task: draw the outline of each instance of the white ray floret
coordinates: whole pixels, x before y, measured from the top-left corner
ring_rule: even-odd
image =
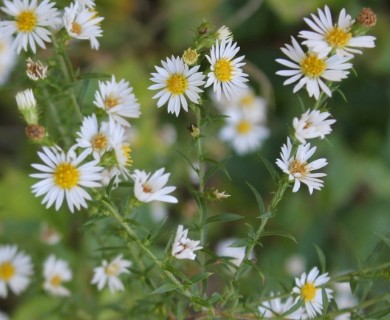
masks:
[[[192,240],[188,238],[188,229],[184,229],[183,225],[179,225],[176,234],[172,248],[172,254],[175,258],[180,259],[185,259],[194,260],[196,257],[195,251],[202,249],[203,247],[199,245],[201,241]]]
[[[72,272],[69,267],[68,262],[64,260],[58,259],[53,255],[51,255],[45,260],[43,269],[44,283],[43,287],[46,291],[52,295],[57,296],[68,296],[72,293],[65,287],[63,285],[64,282],[69,282],[72,278]]]
[[[294,307],[295,303],[293,297],[288,297],[287,299],[283,299],[279,297],[274,297],[274,293],[271,292],[272,299],[263,302],[258,308],[260,315],[266,319],[273,319],[277,318],[284,319],[303,320],[309,317],[305,314],[305,310],[300,306],[296,311],[292,312],[287,312]],[[279,296],[279,293],[275,294]]]
[[[6,83],[14,67],[17,60],[17,55],[15,51],[12,47],[13,39],[11,36],[3,35],[0,34],[0,85]]]

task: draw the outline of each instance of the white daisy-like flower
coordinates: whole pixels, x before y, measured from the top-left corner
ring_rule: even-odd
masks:
[[[328,134],[330,134],[332,130],[331,125],[337,121],[334,119],[327,119],[332,115],[328,112],[321,112],[317,110],[308,110],[302,114],[300,118],[293,118],[293,125],[295,132],[295,136],[301,143],[305,144],[307,139],[319,138],[322,139]]]
[[[103,260],[102,265],[98,267],[94,268],[94,275],[91,284],[96,284],[98,289],[98,290],[102,290],[107,284],[112,294],[116,291],[122,291],[125,289],[123,284],[119,277],[122,273],[127,273],[131,272],[127,269],[133,264],[130,261],[123,259],[123,255],[119,255],[109,262],[107,260]]]
[[[258,307],[259,312],[261,316],[267,319],[272,318],[292,319],[297,320],[301,320],[309,318],[305,315],[305,310],[301,307],[295,311],[286,315],[283,314],[287,313],[290,309],[292,309],[295,304],[293,297],[289,297],[285,300],[279,297],[274,297],[274,293],[272,291],[270,296],[273,297],[271,300],[265,301]],[[275,294],[279,296],[279,293]],[[280,316],[284,315],[283,318]]]
[[[327,96],[331,97],[332,93],[328,86],[323,80],[334,82],[338,82],[346,78],[349,73],[348,69],[352,67],[351,63],[346,62],[352,58],[349,56],[344,56],[334,55],[330,57],[326,57],[326,54],[322,53],[309,52],[305,53],[296,40],[292,36],[292,46],[287,43],[285,48],[281,48],[282,52],[294,62],[284,59],[276,59],[277,62],[293,70],[283,70],[276,72],[277,75],[289,77],[283,84],[286,85],[299,81],[295,86],[293,90],[294,93],[301,89],[304,85],[310,97],[314,96],[318,101],[321,89]]]
[[[4,245],[0,247],[0,297],[6,298],[8,294],[8,288],[15,294],[19,294],[26,289],[30,281],[30,277],[33,273],[33,269],[30,256],[21,251],[18,252],[18,249],[16,245]]]
[[[157,73],[152,73],[151,81],[157,83],[152,85],[147,89],[154,90],[160,90],[157,94],[153,96],[153,99],[158,99],[157,106],[159,108],[168,102],[168,113],[173,113],[178,116],[182,107],[186,111],[188,111],[188,99],[193,103],[198,104],[200,99],[199,93],[203,92],[203,90],[199,88],[205,84],[205,75],[201,72],[197,72],[201,66],[197,65],[190,68],[184,61],[182,58],[172,56],[171,59],[167,57],[166,61],[160,61],[163,67],[155,66]]]
[[[217,40],[222,41],[222,40],[231,41],[233,40],[233,36],[231,31],[228,27],[224,26],[221,26],[216,32],[216,34]]]
[[[219,134],[220,139],[229,143],[237,153],[237,154],[242,155],[252,152],[259,149],[264,141],[269,135],[269,130],[263,125],[257,122],[253,121],[253,118],[248,117],[238,110],[233,111],[229,112],[229,118],[226,119],[226,124],[221,130]]]
[[[340,55],[344,55],[353,56],[353,54],[360,54],[363,52],[357,48],[370,48],[375,47],[375,37],[371,36],[354,36],[351,29],[354,24],[354,20],[347,14],[345,9],[341,10],[337,23],[333,22],[332,16],[329,7],[325,6],[324,11],[318,8],[318,16],[311,14],[312,19],[304,18],[305,21],[313,31],[302,31],[298,34],[301,38],[306,39],[303,43],[309,47],[312,51],[326,55],[333,51]]]
[[[352,293],[350,284],[348,282],[344,282],[340,283],[340,282],[334,284],[334,298],[336,302],[338,309],[347,309],[355,307],[358,305],[358,300]],[[335,317],[335,320],[350,320],[351,318],[351,313],[349,312],[345,312]]]
[[[16,53],[12,47],[13,38],[10,36],[0,35],[0,85],[4,84],[8,80],[11,73],[17,60],[17,56]]]
[[[109,128],[110,146],[111,144],[113,150],[114,158],[113,165],[109,166],[111,178],[116,175],[119,180],[119,175],[122,175],[127,180],[130,176],[129,168],[133,162],[131,154],[132,150],[125,130],[123,126],[117,125],[114,121],[110,121]]]
[[[310,143],[303,145],[304,144],[299,145],[295,154],[296,155],[291,155],[293,148],[292,144],[289,138],[287,140],[287,144],[283,145],[280,154],[281,159],[277,159],[276,163],[284,173],[288,174],[289,180],[294,181],[293,192],[297,192],[299,190],[301,183],[307,184],[307,186],[311,195],[314,189],[319,190],[323,187],[323,182],[320,178],[327,175],[324,173],[312,173],[313,170],[319,169],[327,165],[327,160],[324,158],[318,159],[312,162],[308,162],[308,159],[316,152],[316,147],[310,148]]]
[[[300,300],[304,302],[304,307],[309,317],[309,318],[313,318],[317,315],[321,315],[323,307],[323,287],[328,301],[332,300],[332,292],[334,291],[328,288],[324,288],[324,286],[330,279],[327,273],[319,275],[319,271],[317,267],[315,267],[307,274],[303,273],[300,278],[296,278],[295,281],[296,286],[293,288],[292,293],[297,295],[296,302]]]
[[[196,254],[194,252],[204,248],[200,245],[199,247],[200,241],[192,240],[188,238],[188,229],[184,229],[183,225],[179,225],[176,234],[174,242],[172,246],[172,254],[175,258],[180,259],[186,259],[193,260],[196,258]]]
[[[102,167],[97,166],[99,160],[95,160],[82,164],[82,161],[89,155],[87,150],[77,156],[72,148],[66,153],[58,147],[43,147],[43,152],[37,152],[44,164],[32,164],[33,169],[34,168],[41,172],[39,173],[30,174],[30,176],[42,180],[32,185],[32,191],[37,197],[45,195],[42,202],[48,208],[54,204],[57,212],[65,199],[69,210],[73,213],[75,207],[78,211],[82,207],[87,208],[87,204],[86,200],[92,200],[91,196],[84,188],[100,187],[100,174]]]
[[[10,320],[9,316],[5,313],[0,311],[0,320]]]
[[[93,9],[95,6],[95,1],[93,0],[76,0],[80,5],[86,7],[90,9]]]
[[[99,90],[95,94],[94,104],[99,108],[105,110],[109,117],[123,126],[130,126],[129,122],[124,118],[139,118],[140,114],[140,106],[134,94],[132,93],[133,89],[128,82],[123,79],[116,83],[115,77],[113,75],[111,81],[99,82]]]
[[[49,293],[56,296],[70,296],[70,291],[63,286],[63,282],[71,281],[72,277],[72,272],[69,267],[68,262],[64,260],[58,259],[53,255],[51,255],[45,260],[43,269],[44,283],[43,288]]]
[[[48,0],[44,0],[38,4],[38,0],[12,0],[14,1],[4,0],[4,7],[1,7],[1,10],[15,19],[11,20],[5,21],[0,21],[0,35],[8,35],[17,34],[13,42],[13,48],[16,48],[18,54],[23,50],[28,51],[28,45],[35,54],[36,52],[36,45],[44,49],[46,48],[45,42],[50,42],[51,29],[55,29],[61,22],[59,15],[59,11],[53,6],[56,5]]]
[[[231,247],[231,246],[237,239],[233,238],[229,238],[221,241],[217,243],[216,250],[216,254],[219,256],[232,258],[230,261],[238,267],[242,262],[244,258],[246,248],[244,247]],[[253,251],[251,251],[249,255],[249,259],[251,259],[251,260],[255,258]]]
[[[229,99],[230,99],[237,95],[240,88],[246,87],[246,84],[248,75],[244,73],[241,67],[246,64],[242,61],[244,56],[234,58],[240,49],[235,41],[223,40],[213,45],[210,52],[210,56],[206,55],[206,57],[210,64],[210,71],[208,74],[208,79],[205,87],[213,86],[213,90],[217,96],[217,100],[221,100],[222,95]]]
[[[167,184],[170,174],[171,173],[164,173],[165,168],[161,168],[152,174],[144,171],[134,170],[134,172],[131,176],[134,181],[134,194],[137,199],[142,202],[160,201],[165,202],[172,203],[176,203],[179,201],[177,199],[169,194],[177,188],[173,186],[164,186]]]
[[[105,18],[97,16],[97,12],[83,5],[76,1],[76,2],[65,8],[65,12],[63,18],[63,22],[66,30],[69,36],[76,39],[85,40],[89,40],[92,49],[99,50],[99,43],[97,38],[102,36],[103,32],[101,28],[100,23]]]

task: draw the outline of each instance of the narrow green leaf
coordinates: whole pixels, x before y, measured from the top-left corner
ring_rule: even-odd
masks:
[[[246,264],[250,266],[255,270],[257,274],[260,278],[263,284],[265,281],[265,276],[261,269],[257,266],[255,262],[251,260],[246,260],[245,263]]]
[[[263,200],[261,196],[257,190],[248,182],[245,183],[250,187],[250,188],[252,192],[255,196],[258,206],[260,214],[260,216],[262,216],[267,213],[266,212]]]
[[[322,273],[325,273],[326,271],[326,259],[324,254],[322,250],[321,250],[315,243],[314,246],[316,250],[319,260],[321,268]]]
[[[250,241],[251,240],[244,238],[240,238],[242,239],[237,239],[228,246],[231,247],[237,247],[239,248],[243,247],[247,247],[249,245]]]
[[[110,216],[104,215],[99,215],[101,216],[97,216],[90,219],[83,224],[83,227],[86,228],[91,226],[97,222],[105,219],[109,217]]]
[[[161,286],[150,293],[150,295],[157,294],[159,294],[175,290],[177,287],[177,285],[169,283]]]
[[[198,172],[199,170],[198,168],[194,166],[193,161],[185,154],[179,150],[176,150],[176,151],[189,165],[195,172]]]
[[[156,224],[150,232],[149,237],[148,235],[148,240],[152,243],[159,233],[161,229],[166,222],[167,221],[167,217],[164,217],[160,222]]]
[[[279,175],[275,169],[274,165],[270,163],[268,159],[267,159],[263,156],[260,154],[258,154],[258,155],[264,164],[266,168],[270,174],[272,179],[275,182],[273,183],[277,183],[279,176]]]
[[[389,248],[390,246],[390,238],[386,236],[378,234],[379,238],[380,237],[384,244],[385,243]]]
[[[289,239],[296,243],[297,243],[297,241],[293,235],[289,233],[282,231],[266,231],[261,233],[261,237],[272,236],[284,237]]]
[[[329,301],[328,296],[326,292],[326,290],[323,286],[322,291],[322,296],[323,310],[323,314],[326,314],[327,312],[328,307],[329,305]]]
[[[189,281],[193,284],[198,283],[196,282],[202,281],[206,279],[212,275],[214,274],[210,272],[204,272],[199,274],[198,274],[190,278]]]
[[[205,224],[213,223],[218,222],[224,222],[235,221],[241,219],[243,219],[243,216],[237,214],[231,213],[221,213],[223,214],[219,214],[211,216],[206,219]]]
[[[214,164],[214,166],[208,170],[203,179],[204,179],[205,184],[218,170],[221,170],[226,176],[230,181],[232,180],[230,175],[228,171],[225,166],[225,164],[228,159],[226,159],[222,161],[217,161],[213,159],[205,158],[202,160],[205,162],[210,162]]]

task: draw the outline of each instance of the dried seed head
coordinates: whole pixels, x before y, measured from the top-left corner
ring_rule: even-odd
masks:
[[[44,127],[38,124],[29,124],[25,129],[26,134],[29,139],[35,142],[39,142],[43,140],[46,136],[46,131]]]
[[[373,27],[376,25],[377,19],[376,14],[369,8],[363,8],[357,18],[358,23],[363,26],[369,28]]]
[[[29,58],[25,61],[27,61],[27,66],[26,73],[29,79],[36,81],[41,79],[45,79],[47,76],[47,72],[48,66],[42,64],[39,60],[35,62],[30,58]]]
[[[189,48],[186,50],[185,50],[182,56],[183,59],[186,64],[191,66],[192,65],[193,65],[198,61],[199,55],[197,51],[197,50]]]

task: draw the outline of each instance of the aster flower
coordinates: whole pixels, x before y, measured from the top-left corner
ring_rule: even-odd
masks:
[[[297,295],[296,302],[300,301],[300,300],[304,302],[304,307],[309,317],[309,318],[313,318],[317,315],[321,315],[323,308],[323,288],[327,298],[329,302],[332,298],[332,289],[326,288],[322,287],[330,280],[328,273],[323,274],[319,275],[319,271],[317,267],[315,267],[307,274],[303,273],[300,278],[296,278],[295,281],[296,286],[293,288],[292,293]]]
[[[180,259],[186,259],[193,260],[196,258],[196,254],[193,252],[203,248],[204,247],[200,246],[199,247],[200,241],[196,241],[188,239],[188,229],[184,229],[182,225],[179,225],[176,234],[174,242],[172,246],[172,254],[175,258]]]
[[[301,38],[306,39],[303,43],[309,47],[312,51],[326,55],[333,51],[340,55],[344,55],[353,56],[353,54],[360,54],[363,52],[357,48],[370,48],[375,47],[375,37],[371,36],[354,36],[351,29],[354,23],[350,15],[346,14],[346,10],[342,8],[337,23],[333,22],[332,16],[329,7],[325,6],[324,11],[318,8],[318,16],[311,14],[312,19],[304,18],[305,21],[313,31],[302,31],[298,34]]]
[[[58,211],[65,198],[69,209],[73,214],[75,206],[78,211],[82,207],[88,208],[86,200],[92,200],[90,194],[83,188],[100,187],[100,172],[103,168],[96,165],[99,161],[95,160],[82,164],[82,162],[87,156],[89,152],[84,152],[77,156],[72,148],[66,153],[58,147],[43,147],[43,152],[37,152],[44,164],[32,164],[33,168],[37,169],[40,173],[31,174],[30,176],[41,180],[32,186],[32,190],[36,197],[45,195],[42,202],[48,208],[55,204],[55,209]]]
[[[137,199],[142,202],[160,201],[165,202],[173,203],[177,203],[179,201],[177,199],[169,194],[177,188],[173,186],[164,186],[167,184],[170,173],[164,173],[165,168],[161,168],[155,172],[151,176],[151,173],[146,173],[145,171],[135,170],[131,177],[133,178],[134,182],[134,194]]]
[[[267,319],[272,318],[292,319],[296,320],[300,320],[307,319],[307,315],[305,313],[303,308],[301,307],[297,310],[284,316],[285,312],[286,313],[291,309],[292,309],[295,304],[293,297],[290,297],[283,301],[283,299],[278,297],[274,297],[274,293],[271,292],[272,299],[264,302],[258,307],[259,312],[261,316]],[[276,294],[279,295],[279,293]]]
[[[51,294],[57,296],[70,296],[70,291],[62,285],[63,283],[72,280],[72,272],[69,267],[68,263],[64,260],[58,259],[53,255],[51,255],[45,260],[44,264],[43,275],[45,280],[43,286],[46,291]]]
[[[237,154],[242,155],[252,152],[259,149],[264,141],[269,135],[269,131],[266,127],[261,124],[257,123],[253,118],[245,116],[243,113],[236,110],[229,112],[230,117],[226,119],[226,125],[220,130],[219,136],[221,140],[229,142],[237,153]]]
[[[102,290],[107,284],[112,294],[116,291],[122,291],[125,289],[123,284],[119,277],[122,273],[127,273],[131,272],[127,269],[133,264],[130,261],[123,259],[123,255],[119,255],[109,262],[107,260],[103,260],[102,265],[98,267],[94,268],[94,275],[91,284],[97,284],[98,290]]]
[[[283,145],[280,155],[281,159],[277,159],[276,163],[281,169],[284,172],[288,175],[290,181],[294,181],[293,192],[297,192],[299,190],[301,183],[307,184],[307,186],[311,195],[314,189],[319,190],[323,187],[323,181],[319,178],[327,175],[324,173],[312,173],[311,171],[319,169],[328,164],[325,158],[318,159],[309,163],[308,160],[316,151],[316,147],[310,148],[310,143],[303,145],[304,144],[299,145],[295,154],[296,155],[291,155],[293,147],[289,138],[287,140],[287,144]]]
[[[334,284],[334,298],[336,302],[338,309],[347,309],[356,307],[358,304],[358,300],[352,293],[350,284],[347,282],[340,282]],[[351,313],[349,312],[345,312],[335,317],[335,320],[350,320],[351,318]]]
[[[18,54],[23,50],[27,51],[29,46],[34,54],[36,51],[36,45],[44,49],[46,48],[45,42],[50,42],[51,29],[55,29],[61,22],[59,15],[59,11],[55,8],[53,3],[48,0],[44,0],[38,4],[37,0],[12,0],[14,1],[4,0],[4,7],[1,7],[1,10],[15,19],[11,20],[5,21],[0,21],[0,34],[5,35],[17,34],[13,42],[13,48],[16,48]]]
[[[225,26],[221,26],[216,32],[217,40],[222,41],[222,40],[231,41],[233,40],[233,36],[231,30],[227,27]]]
[[[12,43],[13,39],[11,36],[0,35],[0,85],[4,84],[8,80],[9,76],[12,71],[17,60],[17,56],[16,53],[12,47]]]
[[[10,319],[7,314],[4,313],[0,311],[0,320],[10,320]]]
[[[32,90],[30,89],[26,89],[28,90],[21,91],[17,93],[15,98],[16,98],[17,105],[19,110],[27,124],[31,125],[34,124],[38,124],[38,120],[39,116],[38,113],[37,104]]]
[[[337,121],[333,119],[326,119],[330,116],[330,112],[321,112],[317,110],[308,110],[298,118],[293,118],[293,125],[295,132],[295,136],[301,143],[305,144],[307,139],[319,138],[322,139],[328,134],[332,132],[331,125]]]
[[[223,94],[228,100],[237,95],[238,89],[246,87],[245,82],[249,80],[245,78],[249,76],[242,71],[242,66],[246,64],[243,62],[244,56],[234,58],[240,49],[234,41],[223,40],[213,45],[210,52],[210,56],[206,55],[206,57],[210,64],[210,71],[208,74],[208,79],[205,87],[213,86],[213,90],[217,96],[217,100],[220,100]]]
[[[101,28],[100,23],[105,18],[97,16],[97,12],[83,5],[76,1],[76,2],[65,8],[63,20],[64,25],[67,32],[70,37],[82,40],[89,40],[92,49],[99,50],[99,43],[97,39],[99,37],[101,37],[103,32]]]
[[[352,58],[349,56],[344,56],[334,55],[328,58],[327,58],[325,53],[304,52],[296,40],[292,36],[292,46],[287,43],[285,48],[281,48],[282,52],[292,60],[293,62],[283,59],[276,59],[277,62],[293,70],[283,70],[276,72],[277,75],[289,77],[283,84],[286,85],[299,81],[295,86],[293,90],[294,93],[299,91],[304,85],[310,97],[314,96],[317,101],[320,95],[321,90],[330,97],[333,96],[328,86],[323,80],[327,80],[333,82],[338,82],[346,78],[349,73],[348,69],[352,67],[351,63],[346,62]]]
[[[18,249],[16,245],[4,245],[0,247],[0,297],[6,298],[8,294],[8,287],[15,294],[19,294],[26,289],[30,281],[30,277],[33,271],[33,269],[30,256],[21,251],[18,252]]]
[[[76,0],[81,6],[86,7],[90,9],[93,9],[95,6],[95,1],[93,0]]]
[[[131,126],[125,118],[139,118],[140,114],[140,106],[134,94],[132,93],[133,89],[128,82],[123,79],[118,82],[116,81],[113,75],[111,81],[99,82],[99,90],[95,94],[94,104],[99,108],[105,110],[109,117],[123,126]]]
[[[157,106],[159,108],[168,102],[168,113],[173,113],[178,116],[182,107],[186,111],[188,111],[188,99],[193,103],[198,104],[200,99],[199,93],[203,92],[203,90],[199,88],[205,84],[203,73],[198,71],[200,67],[199,64],[190,68],[184,61],[182,58],[172,56],[171,59],[167,57],[166,61],[160,61],[163,67],[155,66],[157,73],[152,73],[151,81],[157,83],[152,85],[147,89],[154,90],[160,90],[157,94],[153,96],[153,99],[158,99]]]
[[[221,241],[217,243],[216,250],[216,254],[219,256],[232,258],[230,261],[235,265],[238,267],[242,262],[244,258],[246,248],[244,247],[234,247],[230,246],[238,239],[233,238],[229,238]],[[255,258],[253,251],[251,251],[249,255],[249,259],[251,259],[251,260]]]

